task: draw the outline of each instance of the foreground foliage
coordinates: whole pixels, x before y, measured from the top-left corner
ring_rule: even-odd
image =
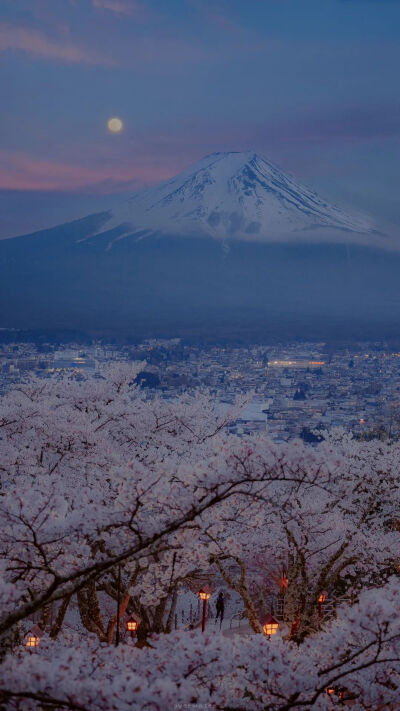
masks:
[[[397,700],[400,654],[398,556],[400,447],[396,444],[356,442],[340,431],[330,435],[314,449],[299,442],[278,446],[264,437],[237,438],[227,432],[227,425],[236,417],[240,403],[223,415],[206,394],[198,393],[170,403],[160,399],[147,399],[133,384],[138,368],[117,366],[104,371],[102,379],[29,381],[4,399],[0,424],[2,494],[0,504],[0,625],[3,653],[0,675],[2,701],[7,708],[136,709],[173,709],[189,704],[218,709],[255,709],[330,708],[340,693],[352,696],[355,707],[377,709]],[[173,630],[179,594],[196,580],[218,580],[239,596],[253,635],[232,638]],[[140,619],[138,648],[127,642],[116,649],[111,644],[115,637],[118,570],[122,588],[120,617],[135,613]],[[279,597],[283,603],[283,618],[278,636],[268,641],[262,633],[261,618]],[[38,649],[25,649],[25,635],[36,622],[42,635]],[[318,601],[323,592],[334,601],[335,613],[325,618]]]

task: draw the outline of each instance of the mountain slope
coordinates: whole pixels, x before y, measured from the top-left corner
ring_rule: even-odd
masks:
[[[114,242],[113,250],[104,250],[104,242],[115,238],[115,233],[104,233],[104,241],[75,239],[50,240],[50,234],[34,236],[35,246],[19,248],[19,238],[11,240],[6,254],[5,244],[0,242],[0,327],[47,330],[70,329],[101,335],[136,338],[153,336],[172,337],[177,335],[203,338],[262,339],[274,337],[291,338],[382,338],[400,336],[400,254],[358,245],[347,247],[343,245],[233,242],[227,254],[215,239],[150,236],[146,239],[127,238]]]
[[[375,246],[381,239],[367,223],[339,211],[252,154],[216,154],[176,178],[133,198],[129,208],[135,219],[121,213],[104,212],[31,235],[0,241],[0,328],[51,330],[66,329],[116,337],[183,336],[214,339],[223,338],[248,340],[278,338],[400,338],[400,252]]]
[[[365,240],[374,233],[371,223],[366,217],[351,215],[328,203],[312,191],[286,175],[278,168],[256,153],[213,153],[174,178],[133,197],[119,213],[115,214],[113,224],[128,222],[133,228],[173,234],[211,236],[222,240],[239,239],[250,241],[304,240],[319,241],[348,241],[350,232],[354,241]]]

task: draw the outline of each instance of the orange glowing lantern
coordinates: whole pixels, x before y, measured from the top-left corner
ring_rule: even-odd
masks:
[[[336,692],[335,688],[331,687],[330,687],[326,689],[325,692],[328,695],[334,695]]]
[[[318,600],[318,613],[319,621],[322,622],[324,617],[323,603],[324,604],[325,603],[327,596],[327,592],[323,592],[319,595]]]
[[[133,631],[134,632],[137,630],[138,626],[139,623],[133,618],[132,617],[127,620],[126,625],[127,630],[131,632]]]
[[[26,647],[31,648],[35,648],[39,646],[40,641],[40,637],[34,634],[31,634],[27,636]]]
[[[263,629],[264,634],[269,637],[276,634],[278,630],[279,626],[278,622],[275,618],[270,615],[266,615],[261,622]]]
[[[139,621],[132,616],[131,615],[126,622],[126,627],[127,631],[131,633],[131,636],[133,640],[134,635],[137,630],[139,625]]]
[[[206,618],[207,602],[211,596],[211,590],[208,586],[204,586],[198,593],[199,597],[203,602],[202,626],[202,632],[204,633],[205,632],[206,622]]]
[[[209,590],[203,590],[203,589],[199,591],[198,594],[201,600],[206,601],[211,597],[211,592],[207,591]]]

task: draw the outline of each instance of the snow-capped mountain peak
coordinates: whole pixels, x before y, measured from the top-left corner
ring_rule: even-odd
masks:
[[[236,239],[255,241],[296,240],[304,239],[337,241],[349,239],[349,232],[362,238],[374,233],[371,222],[364,216],[350,214],[324,200],[313,191],[294,180],[269,161],[252,152],[230,152],[209,154],[199,162],[173,178],[130,199],[123,210],[114,216],[114,224],[123,222],[128,223],[136,230],[147,230],[177,235],[205,235],[223,240]]]

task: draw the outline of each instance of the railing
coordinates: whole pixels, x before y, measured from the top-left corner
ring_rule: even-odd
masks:
[[[245,611],[240,611],[236,613],[230,618],[230,629],[232,629],[233,623],[233,622],[237,620],[238,622],[238,626],[240,626],[240,621],[247,619],[247,615],[246,615]]]
[[[279,621],[283,621],[284,615],[285,597],[281,594],[270,594],[265,596],[265,607],[266,611],[270,611],[273,616]],[[327,597],[322,606],[322,615],[324,620],[330,620],[336,616],[336,609],[343,603],[348,604],[354,601],[348,596],[342,596],[344,597],[333,598]]]
[[[191,604],[188,611],[181,610],[180,613],[175,615],[175,630],[179,627],[185,629],[198,629],[201,625],[201,614],[199,606],[195,606]],[[281,623],[284,619],[284,611],[285,599],[283,594],[269,594],[265,596],[264,602],[265,610],[270,612]],[[322,609],[322,618],[327,621],[333,619],[336,615],[336,610],[342,603],[352,603],[351,597],[346,596],[338,598],[327,598],[323,604]],[[239,610],[230,616],[228,611],[225,609],[225,626],[229,622],[229,628],[239,627],[242,622],[248,619],[245,610]],[[214,619],[215,615],[215,611],[210,604],[207,607],[207,619]]]

